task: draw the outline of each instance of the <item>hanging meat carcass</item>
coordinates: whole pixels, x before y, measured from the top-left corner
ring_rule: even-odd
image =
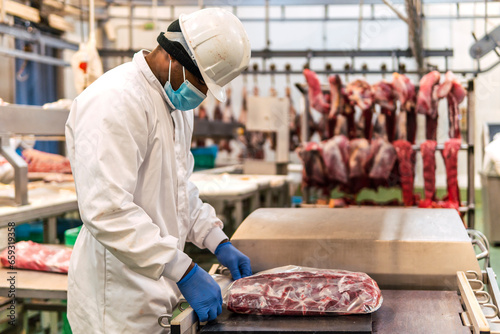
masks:
[[[379,186],[387,186],[391,184],[389,179],[394,166],[397,159],[397,154],[395,149],[392,144],[382,139],[372,140],[371,145],[373,147],[378,146],[371,155],[373,155],[373,160],[369,164],[372,166],[367,166],[369,169],[369,175],[371,182],[375,188]]]
[[[460,196],[458,182],[458,171],[457,167],[458,163],[458,153],[460,149],[461,145],[461,140],[457,138],[453,138],[444,143],[444,148],[442,154],[444,161],[446,169],[447,179],[447,195],[443,204],[442,207],[453,208],[458,209],[460,205]]]
[[[400,179],[402,191],[403,202],[405,206],[411,206],[415,204],[414,187],[415,162],[416,156],[415,152],[412,147],[411,143],[405,140],[396,140],[393,144],[396,151],[399,169]]]
[[[221,113],[221,121],[225,123],[231,123],[234,121],[234,117],[232,109],[231,100],[231,89],[229,86],[226,91],[226,94],[227,98],[225,104]],[[226,151],[230,154],[232,150],[230,146],[230,140],[226,139],[221,139],[219,143],[219,150],[222,151]]]
[[[201,120],[208,120],[208,115],[207,111],[205,107],[205,102],[202,102],[198,108],[198,114],[197,118]],[[197,138],[196,141],[196,146],[199,147],[205,147],[206,145],[206,139],[204,138]]]
[[[426,208],[435,207],[436,196],[435,179],[436,165],[435,154],[437,142],[432,140],[427,140],[420,145],[421,152],[423,163],[424,190],[424,199],[419,202],[419,207]]]
[[[346,88],[346,92],[349,99],[352,105],[357,105],[362,111],[364,122],[364,136],[367,140],[371,140],[372,134],[372,125],[373,105],[374,101],[372,92],[371,87],[366,81],[362,80],[356,80],[356,81],[349,83]]]
[[[330,182],[330,188],[334,188],[338,184],[348,185],[349,179],[348,167],[349,155],[349,141],[345,136],[339,135],[321,143],[322,149],[322,155],[329,178]]]
[[[370,145],[367,139],[363,138],[357,138],[359,139],[354,139],[349,142],[349,169],[350,189],[351,193],[358,193],[362,189],[369,186],[369,177],[368,173],[366,169],[366,163],[368,160],[370,153]]]
[[[445,76],[445,81],[438,87],[437,94],[438,98],[442,98],[446,97],[448,104],[449,128],[449,138],[461,138],[459,123],[460,119],[460,115],[458,105],[464,100],[466,93],[465,89],[462,86],[451,71],[448,71]]]
[[[431,140],[437,140],[437,129],[438,107],[439,96],[436,94],[439,87],[440,75],[439,71],[432,71],[421,78],[417,102],[417,112],[426,116],[426,139]]]
[[[416,96],[415,87],[407,76],[395,72],[393,75],[393,80],[392,85],[396,94],[395,94],[400,103],[400,118],[401,120],[405,119],[405,122],[401,124],[398,130],[399,134],[398,138],[408,140],[411,144],[415,144],[417,126],[416,109]]]
[[[377,83],[372,86],[372,90],[374,101],[376,104],[380,105],[382,114],[385,115],[385,123],[387,139],[389,142],[393,142],[395,140],[396,132],[396,113],[395,94],[393,86],[391,84],[383,81]]]
[[[303,162],[302,183],[302,187],[316,187],[324,190],[327,195],[329,187],[328,181],[329,179],[327,170],[323,158],[323,151],[320,144],[313,142],[308,142],[297,150],[300,158]]]
[[[303,73],[306,79],[308,86],[308,94],[310,106],[314,109],[324,114],[328,114],[330,110],[330,106],[327,102],[323,94],[320,81],[316,73],[308,69],[304,69]]]

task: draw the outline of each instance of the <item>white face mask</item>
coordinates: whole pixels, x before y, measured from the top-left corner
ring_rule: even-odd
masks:
[[[176,109],[184,111],[190,110],[195,108],[199,106],[206,97],[206,95],[196,88],[193,84],[186,80],[185,73],[185,69],[183,66],[183,75],[184,81],[178,89],[176,90],[173,89],[170,83],[171,73],[171,60],[170,60],[168,81],[166,83],[164,87],[165,92]]]

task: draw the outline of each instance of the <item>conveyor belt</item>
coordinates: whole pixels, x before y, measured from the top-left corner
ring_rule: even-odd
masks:
[[[470,330],[462,324],[459,313],[463,311],[457,293],[452,291],[392,290],[382,290],[384,300],[381,308],[372,315],[356,316],[321,317],[301,317],[253,316],[232,314],[226,310],[215,321],[201,327],[201,333],[214,333],[225,334],[246,332],[265,333],[349,333],[381,333],[385,334],[404,333],[439,333],[470,334]]]

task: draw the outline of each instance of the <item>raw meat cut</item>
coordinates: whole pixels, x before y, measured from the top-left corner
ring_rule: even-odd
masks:
[[[369,172],[369,176],[371,179],[378,180],[379,182],[388,180],[397,158],[396,150],[391,144],[382,140],[378,140],[381,142],[373,161],[373,166]],[[372,147],[374,144],[372,141]]]
[[[396,140],[393,144],[397,154],[398,163],[401,183],[403,202],[405,206],[413,206],[415,202],[414,189],[414,185],[415,163],[416,155],[414,151],[410,142],[403,140]]]
[[[348,153],[349,141],[344,135],[338,135],[322,143],[322,151],[323,155],[322,157],[328,174],[331,181],[330,187],[333,188],[336,183],[341,183],[346,185],[348,182]]]
[[[328,175],[323,158],[323,152],[321,147],[318,143],[312,142],[305,143],[305,147],[299,148],[298,153],[303,162],[302,183],[303,187],[317,187],[323,189],[327,192],[328,188]]]
[[[451,71],[448,71],[445,76],[445,81],[438,87],[437,94],[438,98],[442,98],[446,97],[448,104],[449,128],[449,138],[461,138],[459,123],[460,119],[460,115],[458,105],[464,100],[466,93],[465,89],[461,85]]]
[[[315,269],[309,269],[304,271],[272,273],[262,273],[237,280],[230,287],[225,298],[228,310],[238,313],[246,314],[304,316],[342,314],[365,314],[375,312],[381,305],[383,300],[381,292],[376,282],[364,273],[339,270]]]
[[[40,151],[33,149],[26,149],[22,151],[22,156],[28,165],[28,172],[42,172],[71,173],[71,168],[69,159],[63,156],[55,154]]]
[[[387,139],[390,143],[395,140],[396,130],[396,115],[395,92],[393,87],[391,84],[384,81],[380,81],[382,82],[377,83],[372,86],[372,90],[375,103],[381,105],[381,113],[386,116],[385,122],[386,128]]]
[[[312,108],[324,114],[328,114],[330,110],[330,105],[327,103],[322,91],[321,84],[318,77],[316,73],[308,69],[304,69],[303,73],[306,79],[309,88],[308,90],[309,102]]]
[[[460,205],[460,197],[458,183],[457,171],[458,157],[458,153],[460,149],[461,145],[461,140],[456,138],[452,138],[445,142],[444,147],[442,154],[445,164],[446,171],[447,175],[447,189],[448,193],[446,197],[445,207],[453,208],[458,209]]]
[[[417,102],[417,112],[426,115],[426,139],[431,140],[437,140],[437,129],[438,107],[439,96],[438,98],[437,93],[439,87],[440,73],[437,71],[432,71],[421,78]]]
[[[57,247],[49,245],[43,245],[30,241],[20,241],[15,244],[15,250],[7,248],[1,253],[0,258],[2,265],[10,268],[13,264],[13,268],[22,269],[28,269],[32,270],[63,273],[67,273],[69,265],[72,249],[68,247]],[[10,256],[16,256],[14,258]]]
[[[399,139],[407,139],[410,143],[415,144],[417,126],[416,109],[416,95],[415,86],[411,82],[409,78],[402,74],[397,73],[393,73],[393,80],[392,84],[396,92],[397,97],[400,102],[400,107],[401,111],[406,113],[405,118],[406,116],[406,125],[405,129],[400,129],[399,133],[406,133],[406,137],[404,136],[400,136]],[[402,118],[401,113],[400,114],[400,118]]]
[[[430,202],[431,203],[436,200],[435,195],[436,190],[435,187],[435,176],[436,166],[435,153],[437,142],[432,140],[428,140],[420,145],[423,162],[424,189],[424,202],[418,206],[427,207],[431,206]]]
[[[346,90],[347,95],[352,105],[356,105],[362,110],[364,122],[364,136],[367,140],[371,140],[372,132],[372,124],[373,106],[374,100],[372,91],[370,85],[366,81],[362,80],[356,80],[347,85]]]

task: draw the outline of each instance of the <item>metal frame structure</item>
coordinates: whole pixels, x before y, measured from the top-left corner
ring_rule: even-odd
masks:
[[[15,201],[17,205],[25,205],[29,204],[27,187],[28,183],[28,170],[26,162],[10,147],[9,138],[13,135],[57,136],[64,135],[65,124],[70,110],[56,109],[43,109],[42,107],[19,105],[9,105],[7,106],[0,106],[0,152],[9,162],[14,167],[15,173]]]
[[[475,226],[475,170],[474,153],[475,101],[474,80],[472,79],[467,82],[467,130],[464,139],[465,143],[461,145],[460,150],[467,151],[467,198],[465,202],[462,202],[459,211],[467,214],[467,227],[473,229]],[[304,109],[302,113],[301,126],[301,138],[303,138],[303,143],[308,137],[308,121],[307,116],[310,111],[310,103],[308,95],[308,88],[306,84],[301,84],[297,83],[296,86],[303,95],[305,100]],[[303,201],[305,204],[309,204],[310,194],[309,189],[303,189]],[[328,86],[324,85],[323,84],[322,89],[324,93],[329,93],[330,91]],[[436,146],[436,151],[442,151],[444,147],[443,143]],[[413,145],[413,150],[420,151],[420,145]]]

